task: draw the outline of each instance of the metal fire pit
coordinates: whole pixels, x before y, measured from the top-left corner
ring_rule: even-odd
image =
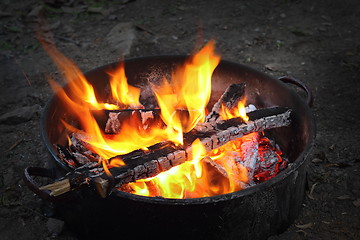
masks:
[[[115,190],[107,199],[102,199],[87,188],[65,195],[63,201],[55,203],[58,216],[66,222],[69,228],[83,238],[95,238],[116,237],[120,239],[127,237],[138,238],[142,237],[168,239],[182,239],[186,238],[207,239],[265,239],[269,236],[283,232],[298,216],[304,198],[306,177],[306,160],[315,138],[315,124],[309,106],[312,102],[312,96],[310,90],[302,83],[294,79],[285,77],[276,79],[246,66],[222,60],[213,75],[212,95],[208,108],[212,106],[229,84],[246,82],[246,90],[247,104],[251,103],[259,108],[275,106],[287,107],[293,109],[291,126],[271,130],[266,133],[274,138],[290,161],[289,167],[270,180],[244,190],[218,196],[190,199],[168,199],[157,197],[143,197]],[[65,143],[66,139],[60,118],[71,118],[63,105],[55,95],[45,108],[41,123],[42,135],[47,148],[52,156],[49,160],[53,168],[45,171],[33,168],[31,172],[27,172],[26,180],[33,189],[37,187],[29,175],[38,175],[58,177],[69,171],[65,164],[57,157],[53,143]],[[170,76],[175,66],[184,62],[186,56],[158,56],[132,59],[125,62],[125,69],[129,84],[143,88],[147,86],[149,82],[160,82],[163,76]],[[104,90],[107,86],[109,78],[106,72],[117,67],[117,62],[96,69],[85,74],[87,79],[94,87],[98,97],[105,99]],[[288,87],[286,83],[296,84],[308,93],[306,102]],[[46,198],[46,193],[38,193]]]

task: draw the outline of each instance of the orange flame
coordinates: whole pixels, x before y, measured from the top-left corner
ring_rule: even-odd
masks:
[[[161,110],[161,117],[162,119],[168,127],[178,133],[177,142],[182,144],[182,134],[191,130],[199,122],[203,122],[205,118],[205,110],[210,98],[211,92],[211,78],[214,70],[220,61],[220,57],[214,53],[214,42],[211,41],[195,55],[188,60],[184,65],[176,69],[176,71],[172,74],[171,83],[165,79],[160,87],[154,88],[155,95]],[[188,115],[184,116],[178,109],[185,109],[188,111]]]
[[[109,73],[111,93],[108,103],[99,103],[92,86],[76,66],[51,45],[43,45],[69,82],[66,91],[50,79],[50,83],[60,99],[67,105],[69,110],[78,121],[80,126],[78,128],[62,120],[64,126],[71,132],[78,133],[82,141],[87,142],[93,152],[99,155],[99,161],[102,165],[106,173],[110,174],[109,168],[125,164],[120,158],[115,158],[109,163],[108,159],[118,155],[125,154],[138,149],[142,149],[162,141],[170,140],[177,144],[183,144],[183,133],[189,131],[199,122],[203,122],[205,118],[205,109],[210,98],[212,73],[221,59],[214,53],[214,42],[212,41],[173,72],[171,80],[164,79],[162,86],[153,86],[153,90],[161,110],[161,118],[166,127],[154,127],[145,129],[139,126],[139,122],[130,120],[121,123],[120,131],[113,135],[107,135],[101,130],[94,116],[94,110],[130,108],[142,108],[139,99],[141,90],[128,84],[123,63],[113,72]],[[198,138],[192,145],[192,160],[175,167],[152,178],[142,180],[129,184],[136,194],[148,196],[155,196],[159,195],[170,198],[187,198],[211,196],[242,189],[247,180],[246,169],[242,168],[226,155],[227,148],[235,148],[231,145],[226,145],[209,153],[214,160],[203,158],[207,155],[205,149]],[[243,102],[235,110],[230,111],[222,106],[223,120],[236,116],[243,116]],[[218,164],[219,168],[225,169],[223,173],[212,170],[208,164]],[[224,173],[227,177],[221,177]]]
[[[192,152],[191,161],[188,161],[180,165],[176,166],[165,172],[163,172],[152,178],[139,180],[134,183],[128,183],[134,194],[146,196],[160,196],[168,198],[191,198],[212,196],[240,189],[230,185],[229,178],[223,177],[220,182],[218,174],[210,170],[213,168],[207,168],[205,159],[206,151],[198,138],[192,145]]]
[[[109,73],[110,95],[107,102],[103,103],[98,101],[93,87],[77,67],[52,45],[43,43],[44,47],[62,72],[68,83],[66,89],[62,88],[53,80],[49,80],[51,87],[57,92],[57,96],[67,105],[67,109],[78,122],[79,127],[72,125],[63,119],[62,122],[69,132],[74,133],[89,146],[89,150],[97,154],[105,172],[110,175],[110,168],[126,165],[121,158],[113,156],[126,154],[138,149],[144,149],[162,141],[171,141],[177,144],[183,144],[183,133],[189,132],[197,123],[205,121],[205,109],[209,101],[211,92],[211,79],[213,72],[220,61],[220,57],[214,53],[214,42],[210,41],[206,46],[180,66],[172,74],[171,79],[163,79],[162,85],[152,87],[160,109],[161,124],[155,123],[153,127],[144,128],[134,116],[122,122],[118,134],[105,134],[94,117],[94,113],[98,110],[108,110],[132,108],[142,108],[140,101],[140,89],[128,84],[123,61],[115,71]],[[146,196],[160,196],[170,198],[190,198],[212,196],[240,190],[249,182],[246,168],[235,160],[241,158],[240,146],[243,140],[237,139],[207,153],[201,142],[198,138],[192,143],[190,160],[152,178],[144,179],[128,184],[134,194]],[[245,109],[245,98],[233,109],[228,109],[225,105],[221,106],[220,115],[223,120],[236,117],[240,117],[248,121]],[[255,175],[260,179],[266,179],[272,177],[272,172]]]
[[[164,80],[165,85],[153,88],[161,110],[161,118],[167,127],[154,127],[146,129],[140,127],[138,122],[130,120],[122,123],[120,130],[117,134],[111,135],[105,134],[94,117],[94,110],[129,108],[142,108],[139,101],[140,89],[128,84],[123,62],[116,71],[109,73],[110,79],[111,95],[108,103],[102,103],[98,101],[93,87],[78,68],[52,45],[43,42],[44,48],[49,54],[62,72],[68,83],[66,90],[62,88],[54,81],[50,80],[51,87],[57,92],[57,96],[68,106],[69,111],[81,125],[77,127],[63,121],[66,128],[71,132],[80,133],[81,140],[88,143],[92,151],[100,156],[100,159],[108,159],[117,155],[125,154],[138,149],[143,149],[159,142],[169,140],[181,145],[183,141],[183,132],[189,131],[200,121],[204,119],[206,106],[210,98],[212,73],[220,61],[220,57],[214,54],[214,42],[210,41],[206,46],[193,56],[173,73],[171,81]]]
[[[66,100],[66,103],[71,105],[76,108],[97,110],[108,109],[116,109],[116,106],[106,103],[99,103],[97,100],[94,89],[90,83],[88,83],[85,77],[79,69],[73,63],[57,50],[54,46],[47,43],[43,43],[43,47],[54,61],[58,67],[61,71],[64,77],[68,82],[68,91],[66,92],[66,96],[64,96],[65,92],[61,93],[63,100]],[[52,81],[51,85],[55,91],[61,90],[59,86]]]
[[[125,62],[121,62],[119,66],[114,73],[108,73],[110,76],[110,87],[112,95],[112,97],[116,102],[119,105],[124,105],[129,106],[129,107],[134,109],[142,107],[139,101],[140,95],[140,89],[130,85],[127,82],[127,78],[125,74],[124,63]]]
[[[246,123],[249,119],[249,118],[246,113],[245,102],[246,104],[246,98],[244,97],[240,102],[239,100],[238,106],[237,106],[232,109],[230,109],[223,105],[221,106],[220,113],[221,118],[225,120],[237,117],[241,117]]]

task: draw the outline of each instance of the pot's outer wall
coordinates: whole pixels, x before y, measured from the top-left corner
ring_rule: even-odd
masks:
[[[289,175],[282,181],[267,188],[242,197],[213,202],[189,204],[163,204],[140,201],[124,197],[115,193],[106,199],[101,199],[87,189],[78,194],[77,200],[56,205],[58,211],[71,229],[78,233],[81,239],[91,239],[95,238],[102,239],[116,237],[120,239],[136,239],[153,237],[159,239],[265,239],[269,236],[283,232],[295,219],[299,213],[304,195],[305,173],[305,166],[303,165],[293,174]]]
[[[57,204],[58,212],[71,228],[85,238],[102,237],[106,236],[122,238],[126,235],[136,237],[152,237],[168,239],[182,239],[186,237],[205,239],[264,239],[269,236],[282,232],[295,220],[300,210],[305,191],[306,171],[306,158],[314,142],[315,134],[315,125],[310,109],[299,97],[284,84],[278,80],[243,65],[222,61],[213,74],[212,96],[208,107],[210,109],[229,84],[234,83],[247,82],[246,95],[248,103],[253,103],[258,107],[283,106],[293,109],[291,126],[272,130],[267,133],[273,136],[291,162],[288,168],[270,180],[245,190],[228,194],[212,197],[193,199],[168,199],[143,197],[117,191],[113,192],[111,196],[105,199],[100,199],[87,189],[80,191],[72,196],[72,200],[66,203]],[[164,56],[133,59],[125,61],[125,70],[130,84],[145,88],[149,81],[156,83],[162,81],[162,75],[169,77],[172,69],[184,60],[185,56]],[[42,120],[43,129],[42,133],[45,143],[53,157],[51,162],[56,164],[55,171],[60,174],[68,170],[57,156],[51,144],[65,141],[64,130],[59,121],[62,117],[71,118],[64,110],[64,106],[55,98],[46,106]],[[105,100],[104,91],[107,87],[108,78],[106,73],[117,65],[113,64],[93,70],[85,75],[98,91],[97,96]]]

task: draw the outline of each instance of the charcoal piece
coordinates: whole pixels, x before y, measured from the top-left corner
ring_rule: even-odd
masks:
[[[119,175],[114,176],[115,182],[116,183],[115,186],[120,186],[126,183],[132,182],[134,178],[134,170],[130,170],[132,169],[126,171],[122,171],[124,172],[117,174]]]
[[[286,125],[286,123],[290,117],[291,111],[290,109],[283,107],[270,107],[263,109],[258,109],[248,113],[249,121],[251,124],[244,125],[244,127],[253,128],[257,131],[262,131],[266,129],[275,128],[281,125]],[[194,129],[199,132],[212,132],[218,130],[224,130],[229,128],[233,126],[238,126],[246,122],[240,117],[236,117],[238,118],[233,118],[225,120],[220,120],[202,123],[197,124]],[[253,131],[249,129],[244,131]],[[269,124],[266,127],[265,123]],[[269,117],[268,120],[264,118]]]
[[[57,154],[59,158],[60,159],[69,167],[72,169],[75,169],[77,167],[74,156],[73,156],[67,148],[61,145],[57,144],[54,145],[54,146],[58,154]]]
[[[140,98],[140,102],[144,107],[146,109],[152,109],[159,108],[156,98],[153,92],[152,88],[148,87],[148,85],[144,86],[141,86]]]
[[[224,170],[229,171],[230,174],[227,174],[229,184],[230,184],[232,189],[236,190],[240,190],[247,186],[248,179],[247,174],[247,170],[244,166],[239,163],[237,163],[236,158],[232,153],[228,153],[230,154],[228,156],[226,152],[221,158],[214,161],[216,163],[224,169]]]
[[[73,133],[70,137],[70,145],[69,147],[60,145],[61,144],[55,144],[54,146],[58,153],[59,158],[66,164],[71,168],[76,168],[81,166],[90,162],[97,162],[99,157],[95,154],[90,151],[87,147],[89,147],[88,144],[79,139],[80,135],[81,134],[77,134]]]
[[[259,141],[261,136],[258,132],[254,132],[254,133],[249,134],[242,137],[242,142],[240,146],[240,150],[242,158],[240,163],[247,169],[247,174],[250,182],[250,184],[253,178],[255,169],[260,157],[258,151],[259,153]]]
[[[267,139],[268,138],[263,138],[261,142],[260,140],[259,147],[261,150],[259,156],[260,158],[256,165],[254,173],[254,181],[260,183],[258,182],[263,182],[275,176],[280,171],[281,171],[286,168],[288,161],[285,157],[280,157],[280,156],[276,147],[272,144],[271,140]]]
[[[87,163],[91,162],[91,161],[87,156],[82,154],[78,152],[73,152],[72,154],[75,158],[78,166],[81,166]]]

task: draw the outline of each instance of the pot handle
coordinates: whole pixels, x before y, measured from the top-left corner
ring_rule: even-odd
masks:
[[[285,83],[289,83],[295,85],[299,87],[305,91],[307,95],[306,101],[309,107],[311,107],[313,106],[313,102],[314,100],[312,92],[310,88],[305,84],[301,81],[297,79],[290,77],[286,76],[282,76],[284,77],[277,78],[281,81]]]
[[[29,188],[31,190],[37,195],[43,199],[52,202],[57,202],[60,200],[64,200],[64,198],[61,194],[61,196],[54,196],[50,195],[50,191],[48,190],[40,190],[40,186],[33,178],[33,176],[37,177],[44,177],[54,179],[54,176],[52,171],[48,169],[40,167],[28,167],[24,169],[24,172],[23,179],[25,183]]]

